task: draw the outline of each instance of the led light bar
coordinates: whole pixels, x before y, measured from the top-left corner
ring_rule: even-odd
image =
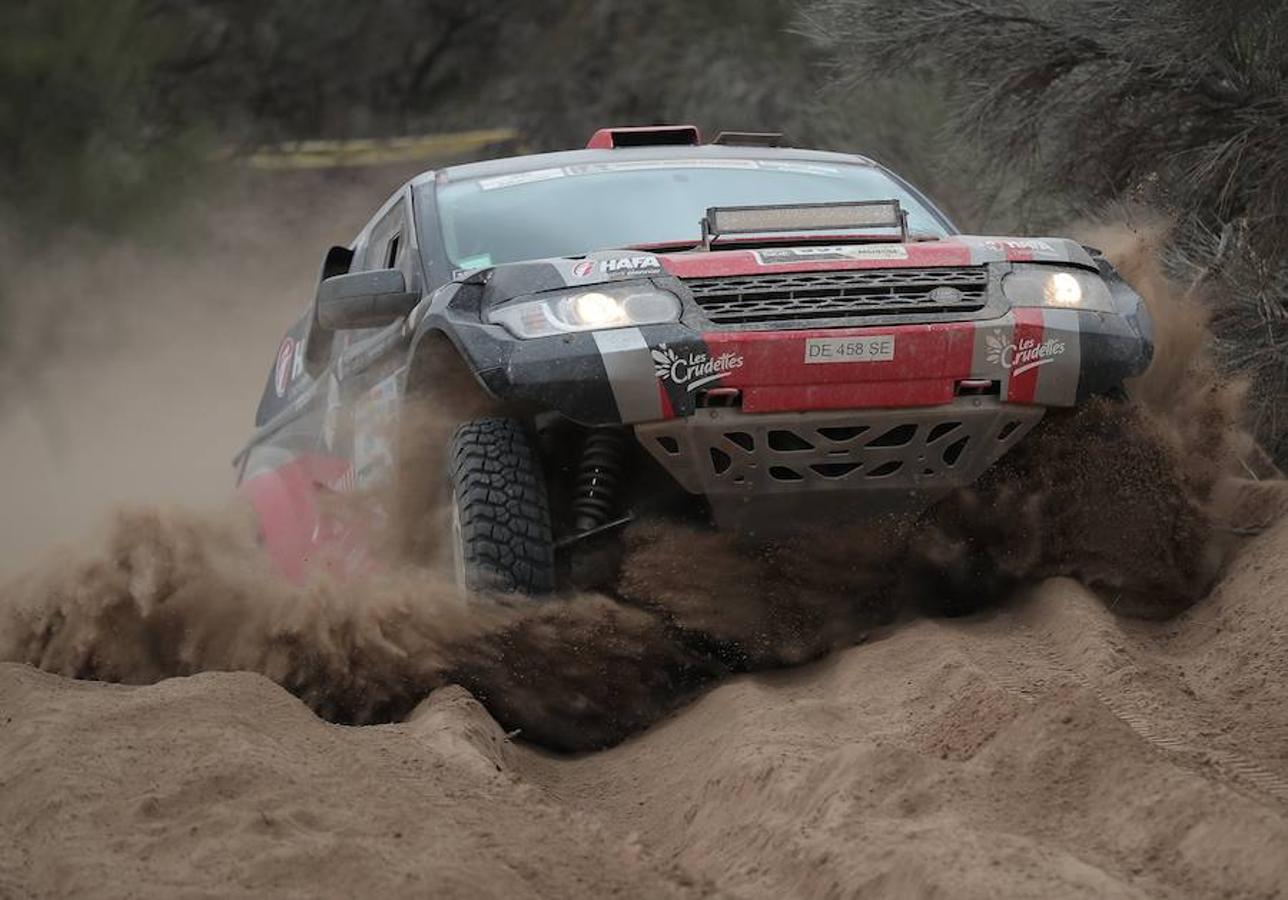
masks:
[[[881,200],[810,204],[800,204],[709,208],[702,223],[704,243],[709,244],[716,236],[736,234],[762,234],[804,231],[841,231],[870,228],[887,228],[898,231],[906,239],[906,220],[898,200]]]

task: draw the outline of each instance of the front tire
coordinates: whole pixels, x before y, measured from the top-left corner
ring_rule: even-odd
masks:
[[[521,422],[511,418],[493,417],[470,421],[457,428],[449,447],[449,475],[451,486],[451,540],[456,578],[465,590],[533,595],[547,594],[555,589],[555,553],[548,498],[539,461]]]

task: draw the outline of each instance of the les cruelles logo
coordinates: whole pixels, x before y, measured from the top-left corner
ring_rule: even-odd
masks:
[[[1013,376],[1052,362],[1066,351],[1066,343],[1052,336],[1040,342],[1034,337],[1023,338],[1019,341],[1008,340],[1008,335],[1001,331],[995,331],[985,337],[988,349],[987,360],[991,363],[998,364],[1011,371]]]
[[[713,357],[703,351],[682,355],[664,343],[650,350],[654,363],[657,377],[685,387],[690,392],[702,386],[726,377],[730,372],[743,366],[744,360],[742,355],[732,352],[725,352]]]

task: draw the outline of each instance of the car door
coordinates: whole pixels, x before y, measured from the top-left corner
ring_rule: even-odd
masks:
[[[391,475],[398,406],[405,375],[406,338],[402,321],[380,328],[332,332],[319,328],[313,305],[285,335],[274,362],[257,417],[258,430],[238,459],[240,493],[249,500],[258,516],[261,538],[271,558],[288,577],[301,581],[318,568],[348,577],[370,568],[370,508],[345,497],[377,485]],[[392,196],[348,248],[332,247],[324,261],[320,278],[366,270],[400,267],[410,288],[417,291],[424,282],[411,228],[410,202],[405,189]]]
[[[405,386],[408,336],[402,319],[383,327],[344,332],[335,370],[338,386],[338,399],[348,426],[348,449],[355,489],[367,491],[392,478],[395,442],[402,394]],[[409,192],[401,191],[372,223],[360,260],[355,260],[353,271],[400,269],[410,291],[422,290],[425,283],[413,233]]]
[[[257,428],[249,443],[236,459],[239,495],[248,501],[257,515],[260,538],[275,563],[289,578],[303,578],[309,561],[319,558],[319,547],[327,542],[326,529],[322,527],[320,497],[327,492],[340,490],[351,477],[349,459],[334,452],[327,435],[328,412],[335,395],[331,364],[311,371],[306,362],[306,349],[311,341],[312,305],[286,332],[274,357],[256,417]]]
[[[235,460],[239,496],[248,501],[256,515],[260,540],[273,562],[291,580],[303,580],[312,569],[342,570],[356,557],[354,529],[336,516],[339,506],[330,500],[353,489],[352,448],[342,426],[338,363],[345,346],[344,336],[317,327],[314,300],[285,333],[273,358],[255,419],[256,431]],[[318,281],[351,271],[363,246],[365,230],[350,247],[331,247],[324,259]]]

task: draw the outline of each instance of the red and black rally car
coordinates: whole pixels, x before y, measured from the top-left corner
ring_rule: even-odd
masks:
[[[706,145],[692,126],[600,130],[583,150],[492,160],[426,172],[396,191],[350,245],[327,252],[316,299],[283,340],[257,415],[258,432],[237,460],[241,488],[257,508],[267,548],[291,576],[302,576],[310,563],[342,566],[360,552],[349,531],[328,519],[323,496],[418,475],[397,425],[414,403],[460,426],[444,432],[433,477],[444,479],[443,529],[450,534],[457,575],[468,586],[536,594],[553,590],[581,548],[611,540],[623,523],[642,515],[691,516],[756,537],[834,517],[917,511],[977,478],[1054,410],[1117,391],[1151,361],[1151,323],[1142,301],[1098,252],[1067,239],[964,236],[920,191],[861,156],[780,147],[774,134],[724,134]]]

